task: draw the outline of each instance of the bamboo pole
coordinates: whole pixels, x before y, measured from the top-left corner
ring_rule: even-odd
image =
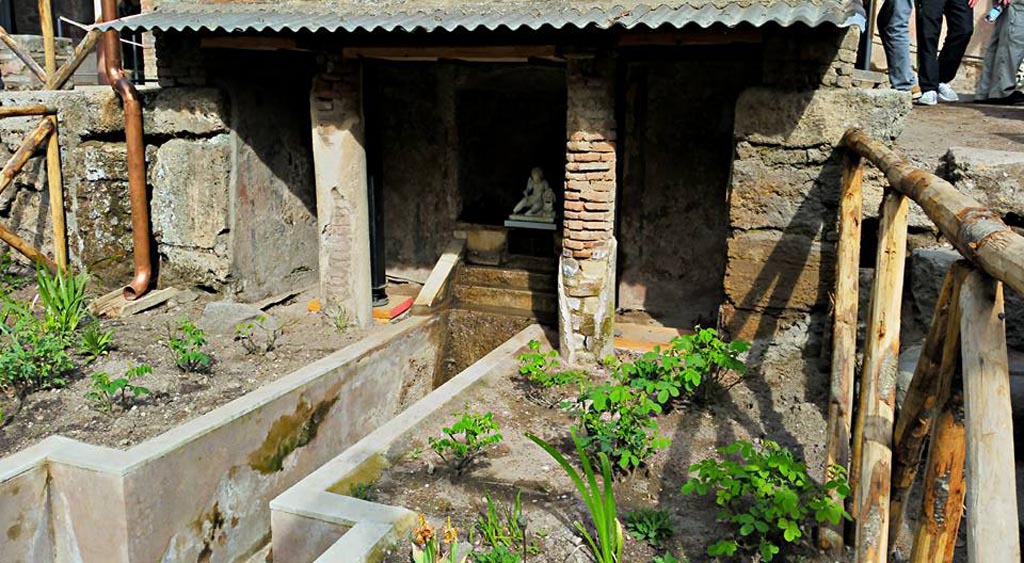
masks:
[[[53,76],[56,71],[56,50],[51,0],[38,0],[38,9],[44,48],[44,59],[45,69],[47,77]],[[48,79],[44,79],[44,84]]]
[[[57,267],[54,261],[48,257],[29,243],[5,227],[0,224],[0,240],[8,244],[14,249],[35,263],[42,262],[52,271],[56,271]]]
[[[29,69],[36,77],[39,81],[45,83],[47,78],[46,74],[42,67],[26,52],[2,26],[0,26],[0,39]]]
[[[923,484],[922,509],[914,539],[910,562],[915,563],[932,563],[942,561],[952,561],[961,519],[966,486],[964,475],[966,448],[962,390],[954,389],[935,421]]]
[[[66,271],[68,266],[67,253],[67,243],[65,210],[59,142],[59,133],[56,116],[50,116],[46,118],[52,122],[52,131],[48,138],[46,161],[48,191],[52,225],[55,261],[62,270]]]
[[[1021,561],[1016,495],[1014,450],[1007,350],[1005,337],[1003,291],[1002,284],[977,271],[967,275],[961,294],[962,321],[961,327],[965,413],[965,423],[967,438],[967,473],[970,479],[966,495],[968,557],[970,561],[990,563]]]
[[[37,105],[19,106],[0,106],[0,118],[12,117],[33,116],[51,115],[57,112],[55,107],[38,104]]]
[[[77,70],[91,52],[102,35],[99,30],[91,30],[86,35],[77,45],[71,58],[54,73],[49,76],[43,89],[56,90],[60,90]]]
[[[879,244],[867,326],[864,359],[860,389],[860,400],[854,438],[854,461],[852,481],[856,484],[854,503],[856,510],[855,556],[858,563],[885,563],[887,559],[890,485],[891,481],[892,441],[896,379],[898,363],[901,302],[906,254],[909,199],[893,191],[887,191],[883,199],[879,230]]]
[[[890,507],[890,538],[896,538],[901,525],[906,497],[916,477],[924,444],[931,431],[933,420],[948,399],[952,380],[958,368],[960,340],[959,336],[960,324],[959,296],[961,283],[971,268],[967,261],[958,261],[948,271],[935,306],[932,322],[911,382],[896,421],[893,442],[893,474]]]
[[[880,142],[857,130],[848,130],[842,141],[845,145],[869,160],[885,173],[892,188],[917,202],[944,236],[965,256],[994,278],[1005,283],[1019,293],[1024,293],[1024,238],[1013,231],[994,213],[941,178],[918,169]]]
[[[23,139],[22,143],[0,172],[0,194],[13,182],[13,178],[19,173],[36,150],[53,130],[54,124],[49,118],[44,118],[34,130]]]
[[[860,246],[863,200],[862,186],[863,164],[860,156],[849,151],[844,156],[838,240],[832,348],[831,382],[828,410],[828,424],[826,466],[838,465],[848,469],[850,454],[850,438],[852,422],[857,333]],[[843,522],[836,525],[823,525],[819,530],[818,540],[820,547],[840,556],[843,550]]]

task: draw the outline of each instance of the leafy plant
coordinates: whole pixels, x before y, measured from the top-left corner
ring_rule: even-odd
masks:
[[[651,563],[683,563],[672,555],[671,553],[667,552],[663,555],[657,555],[653,557]]]
[[[79,344],[78,351],[85,357],[87,362],[91,362],[108,353],[113,340],[113,330],[104,331],[98,321],[93,321],[85,326],[82,330],[79,336]]]
[[[519,373],[527,377],[530,382],[548,388],[583,382],[583,373],[576,370],[561,370],[557,351],[551,350],[545,353],[540,351],[541,345],[538,340],[531,340],[528,344],[529,351],[519,355]]]
[[[152,374],[152,368],[148,365],[142,364],[133,366],[127,369],[124,376],[112,380],[106,372],[99,372],[92,375],[91,391],[85,393],[85,398],[91,402],[100,410],[112,416],[113,406],[117,403],[126,409],[129,397],[139,397],[151,393],[148,388],[133,384],[132,381],[142,376]]]
[[[591,534],[581,522],[575,520],[574,525],[587,542],[597,563],[621,563],[624,543],[622,526],[616,515],[616,505],[613,492],[612,465],[607,455],[602,452],[597,453],[602,478],[601,485],[598,484],[593,465],[585,450],[584,445],[574,431],[570,431],[583,472],[583,476],[570,464],[564,455],[543,440],[531,434],[525,436],[543,449],[559,464],[573,482],[588,509],[595,535]]]
[[[463,563],[467,558],[466,554],[459,558],[458,553],[458,529],[452,526],[450,516],[442,532],[443,536],[439,539],[430,525],[420,513],[418,525],[413,528],[412,553],[413,563]],[[446,554],[445,550],[446,546],[448,550]]]
[[[728,343],[720,339],[717,330],[710,328],[703,328],[697,325],[693,334],[677,336],[671,340],[669,352],[681,358],[685,367],[681,373],[684,385],[688,392],[697,391],[702,400],[709,401],[714,390],[723,387],[723,377],[730,371],[743,375],[746,369],[745,364],[738,357],[750,348],[750,342],[736,340]]]
[[[212,359],[203,349],[206,344],[205,332],[187,318],[183,318],[176,330],[168,329],[168,345],[174,356],[175,364],[183,371],[192,373],[208,371],[212,363]]]
[[[589,451],[606,454],[623,470],[632,470],[642,465],[644,461],[659,450],[668,446],[669,440],[660,436],[656,415],[662,413],[662,407],[650,398],[644,390],[635,388],[625,382],[590,386],[583,394],[578,404],[570,409],[570,413],[577,417],[579,426],[587,432],[579,439]]]
[[[503,438],[498,426],[493,420],[493,413],[480,414],[468,410],[462,413],[455,413],[459,418],[455,424],[442,430],[444,436],[440,438],[429,437],[428,442],[430,446],[439,456],[446,463],[454,467],[456,473],[461,475],[466,468],[489,447],[500,442]]]
[[[41,321],[34,317],[30,309],[26,306],[13,301],[5,301],[0,309],[0,351],[0,387],[12,388],[19,392],[39,388],[54,388],[66,385],[66,375],[75,367],[65,349],[65,344],[60,336],[47,330]]]
[[[805,530],[812,523],[835,523],[850,516],[844,511],[842,501],[849,493],[845,470],[839,466],[830,466],[824,485],[818,485],[808,477],[805,464],[797,460],[792,452],[771,441],[765,441],[760,448],[741,440],[719,450],[723,455],[736,456],[736,460],[705,459],[690,466],[690,471],[698,473],[681,488],[684,494],[714,494],[720,510],[718,518],[737,527],[738,535],[718,542],[708,547],[707,553],[712,556],[730,556],[741,550],[745,552],[757,551],[765,561],[771,561],[785,545],[795,543],[805,536]],[[839,501],[833,500],[831,493],[835,493]]]
[[[625,516],[626,528],[630,535],[639,541],[643,541],[654,547],[658,547],[674,533],[674,528],[669,514],[665,510],[651,509],[641,509],[629,512]]]
[[[367,482],[357,483],[352,486],[349,492],[349,496],[362,500],[372,502],[376,502],[377,498],[376,482],[372,480]]]
[[[524,560],[520,554],[510,550],[506,547],[500,546],[487,551],[472,554],[473,563],[520,563]]]
[[[486,511],[478,517],[475,528],[480,534],[485,544],[494,549],[503,548],[511,550],[522,555],[539,553],[539,546],[534,542],[529,542],[528,529],[528,523],[523,514],[522,501],[522,491],[518,490],[513,505],[503,507],[494,501],[491,494],[486,495]]]
[[[14,273],[15,263],[9,251],[0,253],[0,296],[8,295],[26,285],[28,281],[26,277],[18,275]]]
[[[351,316],[346,308],[340,305],[333,304],[325,308],[323,312],[330,325],[339,333],[345,333],[352,324]]]
[[[275,349],[277,341],[282,333],[281,328],[269,324],[266,315],[259,315],[251,322],[238,324],[235,328],[235,340],[239,341],[248,354],[264,354]]]
[[[39,296],[44,308],[44,321],[46,330],[57,335],[66,343],[71,342],[71,338],[85,316],[85,288],[89,278],[87,274],[70,274],[58,269],[52,275],[44,264],[38,262],[36,269]]]

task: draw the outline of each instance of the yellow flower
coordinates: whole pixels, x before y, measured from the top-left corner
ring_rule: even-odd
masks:
[[[444,544],[452,544],[458,540],[458,529],[452,526],[450,517],[448,517],[446,525],[444,531]]]
[[[427,523],[423,514],[419,514],[419,523],[413,530],[413,538],[415,543],[421,545],[425,545],[433,539],[434,535],[434,529]]]

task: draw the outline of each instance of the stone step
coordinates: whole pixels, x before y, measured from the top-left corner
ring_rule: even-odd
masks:
[[[558,304],[557,294],[553,293],[495,287],[457,285],[454,292],[455,306],[460,308],[527,316],[542,319],[549,319],[554,317],[557,312]]]
[[[553,294],[556,292],[557,280],[554,272],[542,272],[519,269],[466,265],[460,268],[457,285],[464,286],[484,287],[523,290]]]

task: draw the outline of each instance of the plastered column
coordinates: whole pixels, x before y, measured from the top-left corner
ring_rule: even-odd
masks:
[[[614,232],[616,185],[616,130],[613,62],[607,58],[569,58],[567,66],[567,147],[563,247],[558,276],[559,292],[559,332],[562,355],[570,362],[598,361],[613,352],[616,242]]]
[[[332,58],[321,63],[321,71],[314,79],[311,98],[311,114],[319,238],[319,271],[321,298],[325,306],[341,308],[353,324],[364,326],[372,321],[369,228],[366,155],[364,145],[364,121],[362,112],[360,67],[358,63]]]

